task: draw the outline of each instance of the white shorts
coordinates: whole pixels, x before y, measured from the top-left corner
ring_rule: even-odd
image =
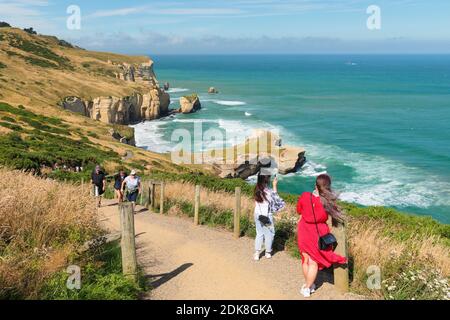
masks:
[[[94,186],[94,195],[95,197],[99,197],[100,196],[99,187],[98,186]]]

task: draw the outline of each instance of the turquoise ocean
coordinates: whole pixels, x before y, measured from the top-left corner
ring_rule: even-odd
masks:
[[[450,223],[450,55],[212,55],[152,56],[159,83],[170,82],[171,108],[179,108],[179,97],[192,93],[198,93],[204,109],[194,114],[177,116],[135,125],[138,146],[159,152],[169,151],[178,143],[171,141],[173,131],[179,127],[194,131],[194,125],[201,122],[204,130],[215,128],[236,134],[243,138],[257,128],[276,130],[281,134],[285,144],[301,146],[306,149],[308,161],[301,172],[280,177],[280,190],[299,194],[311,190],[317,175],[326,172],[334,178],[334,186],[342,200],[366,206],[373,205],[386,206],[421,215],[430,215],[443,223]],[[221,92],[216,95],[208,95],[207,91],[212,85]]]

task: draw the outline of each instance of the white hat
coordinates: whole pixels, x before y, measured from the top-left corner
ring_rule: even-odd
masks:
[[[132,170],[131,173],[132,176],[135,176],[137,174],[136,170]]]

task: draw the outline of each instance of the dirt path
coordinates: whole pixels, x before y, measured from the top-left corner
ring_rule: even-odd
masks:
[[[298,293],[303,281],[300,262],[283,252],[279,252],[270,260],[263,259],[258,262],[252,261],[253,240],[248,238],[234,239],[232,233],[203,226],[195,227],[191,221],[182,218],[163,216],[151,213],[142,207],[137,207],[138,213],[135,217],[138,260],[143,267],[153,290],[145,298],[154,300],[193,299],[217,300],[238,299],[279,299],[288,300],[304,298]],[[101,223],[111,231],[120,231],[118,209],[114,201],[105,201],[105,206],[99,210]],[[332,284],[324,282],[313,296],[312,299],[349,299],[349,295],[344,296],[336,292]]]

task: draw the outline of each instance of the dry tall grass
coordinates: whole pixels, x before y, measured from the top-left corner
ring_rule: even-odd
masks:
[[[400,274],[411,271],[416,271],[428,273],[432,270],[442,279],[447,279],[450,275],[450,250],[440,239],[433,235],[427,236],[412,236],[408,239],[400,241],[392,239],[384,234],[384,228],[382,222],[375,223],[373,220],[361,220],[351,219],[348,230],[349,250],[354,262],[355,280],[353,286],[358,290],[377,297],[383,297],[383,290],[368,290],[364,281],[367,276],[366,271],[369,266],[377,266],[381,269],[383,279],[388,283],[398,283]],[[425,283],[430,279],[424,279]],[[387,286],[389,287],[396,288],[396,286]]]
[[[74,247],[83,242],[98,232],[95,214],[95,206],[87,190],[81,190],[80,186],[70,185],[48,180],[44,180],[22,173],[0,169],[0,174],[3,179],[3,186],[0,190],[0,297],[7,298],[36,298],[44,279],[65,264],[69,255],[73,253]]]
[[[204,206],[216,208],[222,211],[230,211],[234,210],[235,204],[235,196],[227,192],[211,191],[201,187],[200,199],[201,205]],[[166,183],[165,192],[166,198],[170,200],[193,203],[195,195],[195,186],[189,183],[175,182]],[[254,200],[242,194],[241,199],[241,211],[243,216],[247,216],[252,220],[254,209]],[[289,216],[295,215],[295,207],[289,203],[286,208],[278,217],[279,219]]]

